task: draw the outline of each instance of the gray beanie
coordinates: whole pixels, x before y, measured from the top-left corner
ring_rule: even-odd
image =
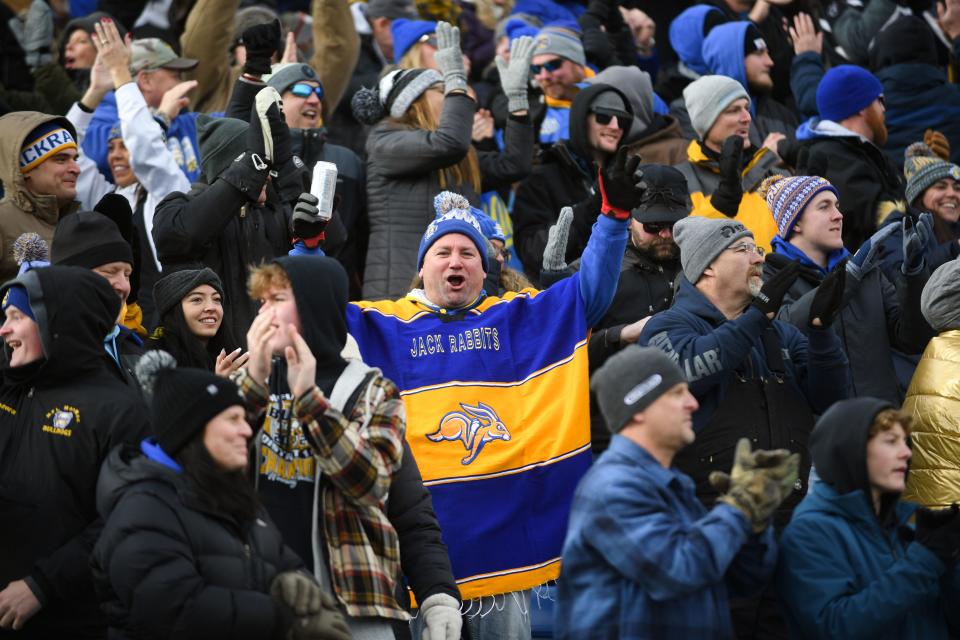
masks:
[[[282,64],[273,65],[271,75],[264,78],[268,85],[276,89],[281,94],[288,90],[291,86],[299,82],[306,81],[312,81],[322,85],[320,79],[314,70],[310,65],[301,63],[286,63]]]
[[[162,318],[196,287],[206,284],[214,288],[222,297],[224,292],[221,280],[215,272],[208,268],[175,271],[165,275],[156,282],[153,288],[154,301],[157,311],[158,317]]]
[[[642,411],[672,387],[686,381],[683,373],[676,363],[664,352],[657,348],[631,345],[612,356],[591,377],[591,388],[595,394],[599,407],[608,427],[614,433],[619,432],[631,419],[634,414]]]
[[[540,30],[536,37],[536,44],[533,56],[546,55],[554,55],[571,61],[581,66],[586,66],[586,60],[581,40],[575,31],[559,26],[548,26]]]
[[[960,329],[960,259],[956,259],[942,265],[933,272],[923,289],[920,301],[922,314],[932,328],[938,333],[950,330]]]
[[[688,85],[683,91],[684,101],[691,120],[691,124],[701,141],[705,139],[707,133],[722,112],[734,101],[741,98],[746,98],[749,104],[750,98],[744,87],[737,81],[727,76],[713,75],[701,77]]]
[[[729,219],[714,219],[697,216],[689,216],[678,221],[673,228],[673,237],[680,250],[681,265],[685,276],[692,284],[696,284],[703,273],[717,257],[720,253],[729,247],[740,238],[748,237],[753,238],[753,233],[738,221]]]

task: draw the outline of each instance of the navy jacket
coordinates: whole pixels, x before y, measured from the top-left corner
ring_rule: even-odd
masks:
[[[771,322],[758,308],[751,307],[739,317],[730,321],[693,285],[683,277],[673,307],[652,317],[641,332],[639,344],[659,347],[673,357],[686,374],[691,392],[697,397],[700,407],[694,415],[694,430],[704,427],[717,408],[737,368],[748,358],[752,361],[753,370],[770,376],[762,343],[762,333]],[[782,346],[787,378],[806,398],[814,413],[821,413],[834,402],[849,396],[848,362],[835,336],[828,330],[811,330],[809,340],[792,325],[774,319],[773,324]]]
[[[558,639],[732,638],[728,593],[745,596],[765,585],[772,572],[777,550],[771,528],[753,537],[747,518],[736,508],[721,503],[708,512],[696,497],[693,481],[674,468],[665,469],[646,450],[623,436],[614,435],[608,448],[579,484],[575,495],[563,552],[563,566],[558,585],[558,601],[555,634]]]

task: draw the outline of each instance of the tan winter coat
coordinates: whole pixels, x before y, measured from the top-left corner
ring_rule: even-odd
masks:
[[[75,201],[60,211],[55,195],[35,195],[28,190],[24,178],[19,169],[19,156],[26,137],[38,126],[48,121],[57,120],[76,137],[75,129],[66,118],[30,111],[11,112],[0,118],[0,178],[3,182],[5,192],[0,204],[0,284],[16,276],[18,268],[12,253],[13,242],[23,233],[36,232],[50,245],[54,229],[61,216],[79,208],[79,203]]]

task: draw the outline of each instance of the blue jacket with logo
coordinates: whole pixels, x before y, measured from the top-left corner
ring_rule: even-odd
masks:
[[[697,499],[692,479],[673,468],[665,469],[646,450],[623,436],[614,435],[609,446],[580,483],[575,494],[563,554],[563,566],[558,585],[558,601],[555,633],[557,638],[629,639],[664,638],[732,638],[728,594],[745,596],[764,585],[773,572],[777,550],[771,528],[754,537],[747,518],[736,508],[720,503],[708,512]]]
[[[770,376],[762,340],[763,331],[772,324],[782,346],[786,378],[807,400],[814,413],[821,413],[834,402],[849,396],[848,362],[836,338],[830,331],[811,329],[809,340],[794,326],[776,320],[770,321],[758,308],[751,306],[735,320],[729,320],[693,285],[685,278],[681,278],[680,288],[671,308],[653,316],[643,329],[638,343],[660,348],[671,356],[685,372],[691,390],[701,406],[694,415],[694,430],[704,427],[716,410],[734,376],[734,371],[749,359],[753,370],[758,375]]]
[[[913,532],[906,523],[916,506],[901,502],[896,507],[896,527],[882,527],[878,518],[870,509],[862,489],[840,495],[825,482],[818,482],[796,509],[780,540],[781,550],[777,576],[778,591],[784,603],[792,638],[805,639],[819,638],[925,640],[945,640],[960,631],[960,566],[944,573],[944,565],[934,554],[919,544],[908,541]]]

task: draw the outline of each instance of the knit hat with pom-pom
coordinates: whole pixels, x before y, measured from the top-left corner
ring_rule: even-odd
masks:
[[[779,176],[771,176],[765,179],[758,190],[758,194],[766,200],[767,204],[775,219],[780,237],[787,241],[792,234],[794,226],[801,216],[806,206],[821,192],[830,191],[839,199],[839,193],[830,182],[819,176],[797,176],[793,177]]]
[[[416,69],[397,69],[385,75],[379,82],[378,87],[373,89],[363,88],[356,92],[351,100],[351,107],[354,117],[362,124],[374,125],[387,115],[399,119],[418,97],[433,85],[443,81],[442,77],[435,69]]]
[[[163,350],[149,351],[139,360],[135,371],[139,383],[150,406],[151,422],[155,438],[165,453],[174,456],[198,434],[202,432],[206,424],[219,413],[234,405],[243,405],[243,399],[237,386],[230,380],[201,369],[178,367],[175,359]]]
[[[941,180],[949,178],[960,181],[960,168],[955,164],[944,161],[940,158],[923,142],[917,142],[908,146],[905,151],[904,174],[907,180],[905,191],[906,199],[909,204],[914,204],[930,186]]]
[[[425,255],[431,246],[440,238],[447,234],[458,233],[467,236],[476,246],[481,259],[484,272],[488,271],[487,242],[480,224],[468,200],[461,195],[448,191],[443,191],[435,197],[434,202],[436,217],[427,228],[422,238],[419,246],[417,267],[418,271],[422,268]]]

